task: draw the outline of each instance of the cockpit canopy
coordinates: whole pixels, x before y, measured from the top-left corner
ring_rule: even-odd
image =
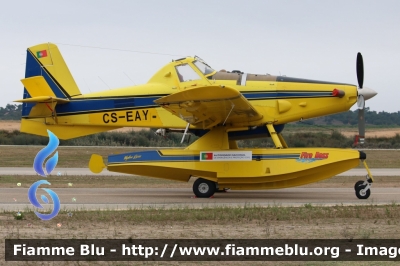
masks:
[[[200,75],[187,63],[186,64],[182,64],[175,67],[179,78],[180,82],[184,82],[188,81],[197,80],[201,79]],[[207,77],[208,75],[212,74],[216,71],[213,69],[200,58],[196,56],[195,57],[193,62],[192,62],[197,69],[205,76]]]

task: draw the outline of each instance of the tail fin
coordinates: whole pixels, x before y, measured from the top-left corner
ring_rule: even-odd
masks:
[[[80,91],[56,45],[50,43],[46,43],[30,47],[27,50],[26,66],[25,79],[21,80],[24,85],[24,89],[23,100],[19,100],[18,102],[23,102],[22,117],[35,116],[31,112],[36,103],[42,102],[50,102],[65,103],[72,97],[81,95]]]
[[[56,96],[60,98],[70,98],[81,94],[81,93],[66,64],[57,46],[50,43],[46,43],[30,47],[27,50],[26,69],[25,78],[28,78],[38,76],[43,76]]]
[[[22,109],[21,132],[24,132],[38,135],[47,136],[47,129],[49,129],[61,139],[68,139],[114,129],[100,126],[93,126],[89,127],[85,126],[74,125],[73,120],[68,123],[64,118],[63,123],[59,123],[57,118],[56,105],[65,104],[69,104],[72,97],[81,95],[81,93],[56,45],[48,43],[34,46],[27,49],[26,69],[25,78],[21,80],[24,86],[24,92],[23,99],[15,101],[23,103]]]

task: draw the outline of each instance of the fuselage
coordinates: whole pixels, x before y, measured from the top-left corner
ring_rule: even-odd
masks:
[[[83,125],[92,125],[116,127],[142,127],[165,128],[185,128],[187,123],[178,117],[172,115],[153,102],[159,98],[183,90],[199,86],[216,85],[227,86],[238,90],[263,116],[261,120],[251,122],[253,126],[260,126],[266,123],[283,124],[295,121],[347,111],[357,101],[357,87],[353,85],[334,82],[317,81],[279,76],[224,72],[213,72],[205,75],[192,63],[196,58],[187,58],[182,60],[173,62],[167,65],[154,75],[147,84],[87,94],[72,98],[70,103],[56,106],[57,117],[60,124],[68,124],[71,119]],[[187,81],[180,81],[175,67],[183,64],[190,66],[198,75],[199,79]],[[342,90],[345,96],[339,97],[333,95],[333,90]],[[201,129],[201,126],[192,125],[191,128]]]
[[[42,75],[58,99],[57,104],[41,103],[32,104],[28,102],[31,96],[25,89],[21,131],[41,135],[46,135],[46,129],[51,128],[57,132],[62,139],[67,139],[123,127],[168,128],[178,128],[184,129],[190,119],[183,119],[182,115],[174,115],[154,102],[160,98],[190,89],[217,86],[222,89],[228,87],[238,91],[259,115],[253,119],[250,118],[230,123],[228,128],[235,130],[252,127],[263,127],[267,124],[280,125],[296,121],[347,111],[357,100],[357,86],[349,84],[311,80],[261,74],[251,74],[238,71],[231,72],[214,70],[198,57],[188,57],[171,62],[159,70],[146,84],[86,94],[80,94],[72,78],[68,79],[63,77],[70,75],[65,63],[60,58],[57,67],[63,67],[66,74],[58,75],[60,71],[45,65],[47,58],[37,58],[31,47],[28,51],[26,80]],[[190,130],[201,130],[206,128],[204,123],[190,123]],[[226,118],[221,118],[214,126],[222,125]],[[59,52],[54,45],[52,54]],[[68,133],[64,133],[64,127],[68,127]],[[36,49],[42,49],[46,46],[40,45]],[[75,89],[69,90],[69,85]],[[34,94],[34,88],[29,90]]]

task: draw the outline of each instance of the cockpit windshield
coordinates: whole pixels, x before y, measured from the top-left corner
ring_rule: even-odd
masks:
[[[197,59],[193,62],[196,67],[205,75],[207,75],[212,73],[216,70],[213,69],[206,63],[200,58],[196,56],[195,59]]]

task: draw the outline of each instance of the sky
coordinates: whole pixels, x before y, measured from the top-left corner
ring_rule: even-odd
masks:
[[[24,78],[27,47],[42,43],[52,42],[58,46],[82,93],[87,93],[146,83],[155,72],[173,59],[188,56],[199,56],[215,69],[240,70],[247,73],[281,75],[293,77],[357,84],[356,71],[356,52],[363,53],[365,73],[364,86],[376,90],[379,94],[365,103],[373,111],[400,112],[400,88],[398,84],[400,67],[400,1],[316,0],[288,1],[282,0],[238,1],[234,0],[170,1],[153,0],[141,1],[116,0],[54,1],[45,0],[31,1],[5,1],[0,11],[0,31],[2,56],[0,62],[0,107],[22,98],[23,86],[20,80]]]

